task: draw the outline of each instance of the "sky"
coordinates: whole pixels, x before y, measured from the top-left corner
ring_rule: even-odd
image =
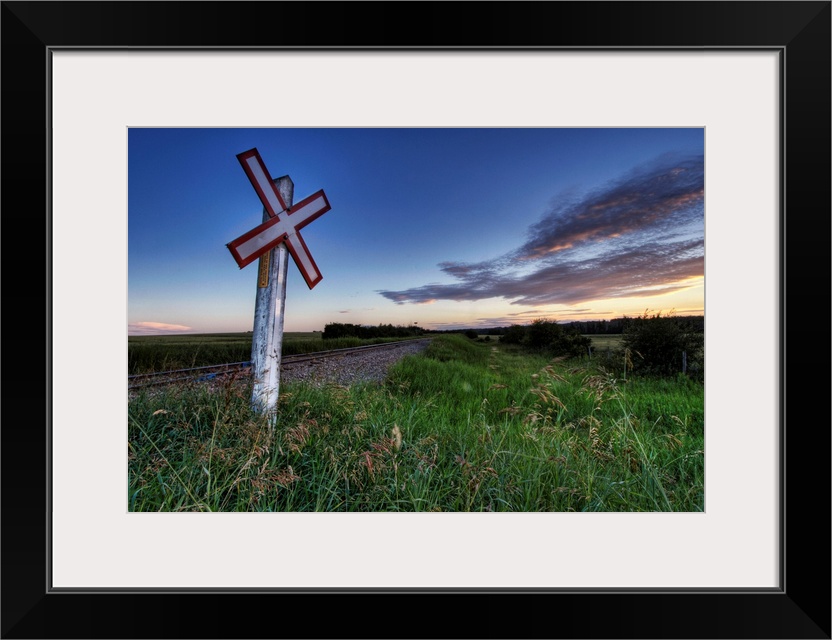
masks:
[[[128,132],[128,335],[220,333],[252,331],[257,283],[257,261],[240,269],[226,245],[263,222],[263,206],[236,155],[256,148],[271,178],[291,177],[295,203],[323,189],[332,208],[299,231],[323,278],[311,290],[291,258],[288,271],[284,331],[322,331],[327,323],[412,325],[438,330],[508,326],[542,318],[558,322],[642,315],[645,311],[694,315],[704,315],[704,128],[131,128]]]

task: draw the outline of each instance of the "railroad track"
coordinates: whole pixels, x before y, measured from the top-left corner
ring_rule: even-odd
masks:
[[[249,371],[251,367],[251,361],[238,362],[141,374],[128,375],[128,390],[134,390],[153,386],[157,386],[188,382],[199,382],[213,380],[217,378]],[[281,361],[281,370],[303,363],[337,357],[365,351],[381,351],[425,339],[419,338],[372,345],[368,345],[291,355],[283,355]]]

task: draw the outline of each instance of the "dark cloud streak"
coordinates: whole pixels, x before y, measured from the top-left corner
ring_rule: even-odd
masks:
[[[670,230],[701,216],[704,193],[704,160],[700,157],[669,163],[667,157],[650,168],[635,172],[626,178],[591,194],[576,202],[568,202],[556,207],[530,228],[529,241],[515,253],[518,259],[533,259],[593,241],[597,242],[624,236],[636,236]]]
[[[442,262],[438,267],[460,282],[452,284],[430,284],[401,291],[379,291],[381,295],[399,304],[432,302],[440,299],[462,301],[501,297],[521,305],[574,304],[590,300],[665,293],[683,288],[681,280],[704,275],[704,156],[680,159],[664,156],[648,167],[643,167],[618,181],[578,199],[561,202],[529,228],[528,239],[520,248],[494,260],[477,263]]]

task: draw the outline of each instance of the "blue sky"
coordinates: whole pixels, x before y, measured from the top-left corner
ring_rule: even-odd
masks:
[[[132,128],[128,134],[128,335],[250,331],[253,323],[258,263],[239,269],[226,245],[262,222],[262,206],[236,155],[256,147],[272,177],[291,176],[296,202],[323,188],[332,209],[300,231],[324,279],[311,290],[290,258],[284,331],[321,331],[327,323],[418,325],[434,329],[524,325],[538,317],[561,321],[640,315],[644,310],[704,314],[704,128],[491,128],[320,128]]]

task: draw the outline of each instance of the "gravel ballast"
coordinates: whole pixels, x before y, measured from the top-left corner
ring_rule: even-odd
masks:
[[[389,368],[405,356],[422,352],[430,344],[430,339],[425,339],[393,344],[386,348],[352,352],[316,359],[282,367],[281,372],[281,381],[287,382],[302,381],[316,385],[335,384],[346,386],[362,382],[381,382],[386,378]]]

